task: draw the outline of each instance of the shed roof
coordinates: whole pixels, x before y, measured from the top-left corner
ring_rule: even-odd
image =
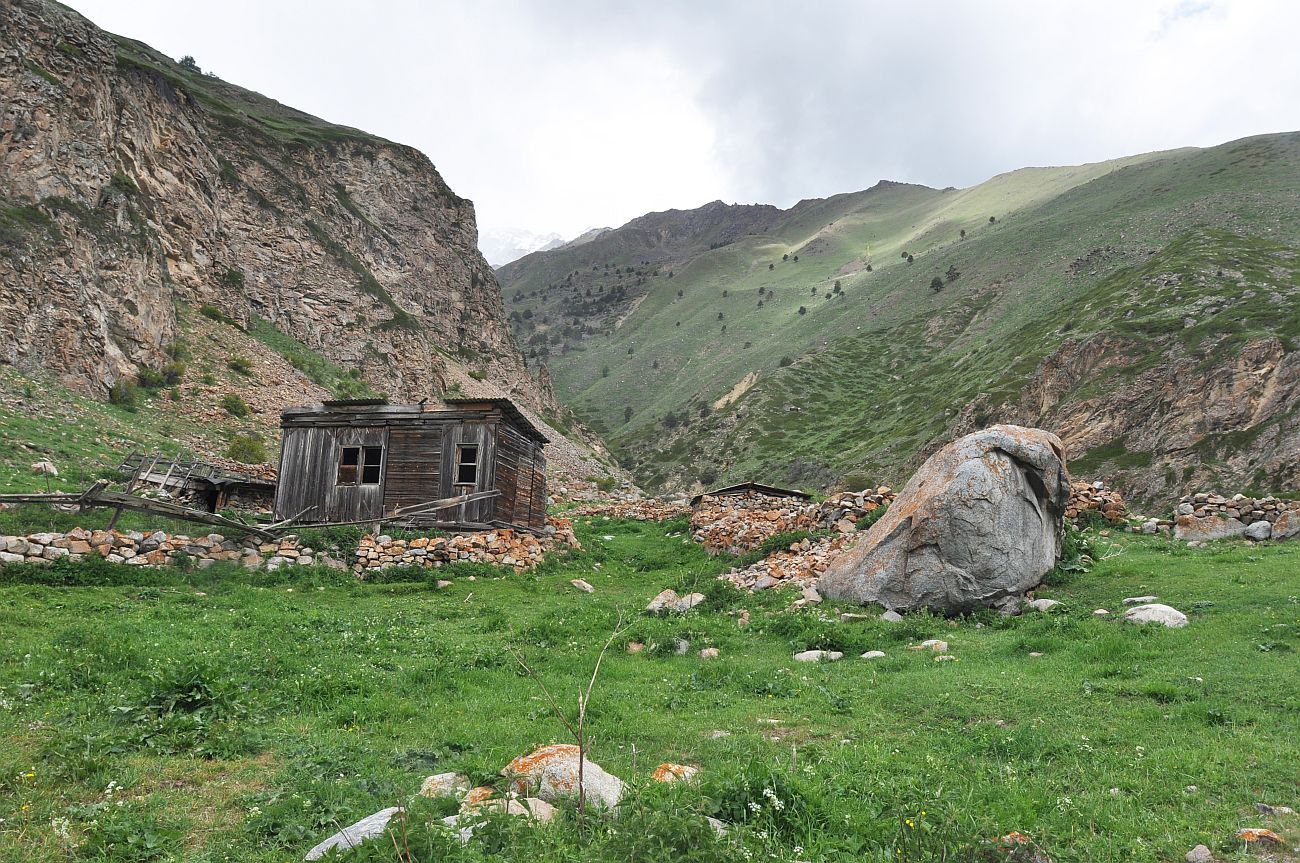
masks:
[[[737,495],[749,491],[755,491],[768,496],[797,498],[806,501],[811,499],[811,495],[800,490],[780,488],[751,481],[725,487],[694,496],[691,500],[691,506],[697,506],[705,495],[715,497]]]
[[[330,400],[320,404],[289,407],[282,410],[282,422],[316,418],[326,420],[337,415],[353,418],[352,423],[366,424],[365,420],[416,420],[433,414],[472,411],[478,405],[485,410],[497,409],[527,434],[542,444],[550,442],[543,432],[527,418],[510,399],[485,397],[452,397],[441,400],[446,404],[391,404],[383,399]]]
[[[443,401],[450,405],[467,405],[477,403],[491,404],[500,409],[516,423],[531,433],[542,443],[546,443],[550,441],[541,430],[529,420],[525,414],[510,399],[502,397],[466,397],[444,397]]]

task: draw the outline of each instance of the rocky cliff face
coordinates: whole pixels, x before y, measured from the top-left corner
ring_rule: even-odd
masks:
[[[165,363],[165,350],[177,337],[178,305],[209,306],[239,323],[256,314],[343,367],[362,369],[366,381],[391,397],[411,400],[435,395],[450,384],[489,382],[539,412],[557,408],[549,392],[531,379],[505,322],[500,291],[490,268],[477,251],[474,205],[451,191],[423,153],[351,129],[338,127],[174,63],[141,44],[107,34],[74,12],[44,0],[0,0],[0,277],[6,300],[0,307],[0,361],[28,372],[51,373],[73,389],[103,397],[114,382]]]

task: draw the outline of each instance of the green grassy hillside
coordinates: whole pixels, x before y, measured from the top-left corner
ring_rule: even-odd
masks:
[[[1064,402],[1092,394],[1106,397],[1156,360],[1191,358],[1209,369],[1228,362],[1249,338],[1277,336],[1284,351],[1296,351],[1297,242],[1300,238],[1300,134],[1252,138],[1205,150],[1184,149],[1077,167],[1020,169],[964,191],[894,184],[799,205],[729,241],[666,248],[625,227],[584,246],[534,254],[500,271],[520,344],[551,368],[559,394],[608,437],[623,459],[651,484],[749,477],[823,485],[853,477],[904,480],[911,458],[967,420],[1007,418],[1065,423],[1061,417],[1026,411],[1020,397],[1042,361],[1066,342],[1114,332],[1127,338],[1126,373],[1080,381]],[[1147,434],[1146,473],[1130,478],[1136,492],[1151,493],[1196,480],[1243,481],[1243,468],[1196,461],[1185,478],[1187,455]],[[1115,442],[1114,436],[1066,436],[1076,456]],[[710,204],[701,237],[719,237],[729,209]],[[1259,481],[1285,482],[1287,469],[1269,465]],[[1177,286],[1161,293],[1156,283],[1167,273],[1181,274]],[[1097,463],[1123,482],[1123,470]]]

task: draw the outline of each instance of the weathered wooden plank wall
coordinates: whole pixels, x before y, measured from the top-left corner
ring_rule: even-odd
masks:
[[[286,412],[275,511],[286,518],[314,506],[305,521],[336,521],[376,518],[401,507],[477,491],[499,490],[500,495],[439,512],[439,520],[481,524],[498,521],[539,528],[545,525],[545,464],[541,441],[502,411],[471,406],[461,410],[423,410],[418,407],[385,406],[369,408]],[[338,485],[338,463],[344,446],[383,446],[381,483]],[[457,483],[457,458],[463,446],[477,447],[475,482],[468,484]]]

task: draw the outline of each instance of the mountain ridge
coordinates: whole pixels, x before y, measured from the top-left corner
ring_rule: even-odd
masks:
[[[517,337],[531,357],[551,364],[558,394],[606,436],[625,465],[653,486],[744,479],[820,485],[903,480],[918,459],[974,421],[1062,422],[1081,466],[1115,481],[1136,497],[1155,498],[1204,482],[1294,488],[1300,471],[1294,411],[1244,385],[1251,374],[1291,394],[1290,366],[1297,346],[1290,320],[1266,314],[1300,291],[1290,264],[1300,235],[1300,134],[1280,132],[1205,148],[1179,148],[1075,166],[1021,168],[967,189],[942,190],[887,181],[867,190],[805,201],[771,217],[754,234],[712,203],[685,215],[646,214],[580,252],[562,249],[522,259],[499,273]],[[1154,314],[1141,303],[1165,288],[1143,265],[1154,259],[1181,271],[1182,293],[1168,297],[1170,313],[1130,338],[1121,369],[1087,369],[1051,406],[1031,407],[1028,388],[1035,375],[1067,342],[1124,330]],[[1225,419],[1191,404],[1125,405],[1110,377],[1160,372],[1143,380],[1155,388],[1207,385],[1232,364],[1234,349],[1256,358],[1256,366],[1223,379],[1263,415]],[[1257,427],[1272,422],[1273,444],[1255,441],[1209,453],[1203,440]],[[854,429],[852,394],[888,402],[891,415]],[[647,244],[642,227],[666,219],[697,229],[668,243]],[[1231,261],[1249,254],[1259,267],[1230,282]],[[1124,307],[1118,321],[1093,298],[1105,295]],[[744,380],[743,394],[716,410],[713,405]],[[1066,415],[1091,403],[1087,427]],[[1125,411],[1125,422],[1104,421],[1110,408]],[[1190,358],[1195,373],[1176,372]]]

